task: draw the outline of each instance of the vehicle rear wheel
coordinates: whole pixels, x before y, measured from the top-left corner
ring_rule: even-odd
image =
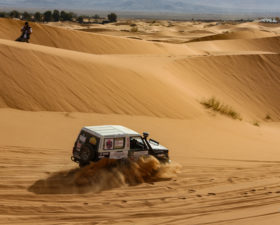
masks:
[[[94,161],[97,155],[97,153],[90,144],[85,144],[81,147],[80,158],[80,167],[86,166],[86,165],[90,164],[91,161]]]

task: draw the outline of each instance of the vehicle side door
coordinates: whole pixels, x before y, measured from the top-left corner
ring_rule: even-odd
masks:
[[[141,136],[133,136],[135,137],[130,137],[130,141],[129,158],[136,160],[140,157],[142,156],[146,156],[148,155],[148,151],[146,146]]]

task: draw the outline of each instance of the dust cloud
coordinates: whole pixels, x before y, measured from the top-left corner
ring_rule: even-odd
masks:
[[[117,160],[105,158],[96,163],[92,163],[84,168],[78,168],[66,171],[62,171],[52,174],[46,179],[36,181],[33,185],[29,187],[29,191],[38,194],[70,194],[79,193],[98,192],[124,186],[132,186],[147,182],[156,182],[170,179],[176,176],[180,171],[180,166],[174,163],[166,164],[161,164],[156,158],[149,156],[150,157],[140,158],[136,162],[129,160]]]

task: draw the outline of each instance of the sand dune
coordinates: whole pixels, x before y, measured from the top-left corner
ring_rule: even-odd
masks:
[[[206,51],[211,54],[220,53],[228,54],[228,55],[240,52],[244,52],[259,51],[278,53],[279,53],[280,49],[280,37],[276,37],[260,38],[256,39],[234,40],[222,40],[212,41],[198,42],[188,43],[187,46],[198,50],[202,50]]]
[[[95,34],[103,34],[121,37],[128,37],[133,39],[144,40],[155,42],[175,43],[178,44],[193,41],[222,40],[241,39],[247,39],[280,36],[280,25],[269,26],[265,24],[255,22],[247,23],[218,23],[214,22],[210,23],[202,22],[185,22],[163,21],[145,21],[137,20],[133,21],[129,20],[122,20],[117,23],[103,25],[97,24],[88,24],[87,26],[79,25],[75,23],[49,23],[50,26],[54,27],[65,28],[68,30],[75,30],[84,31]],[[137,28],[136,31],[132,31],[132,27]]]
[[[263,225],[268,223],[277,224],[279,220],[280,182],[279,160],[280,82],[280,41],[278,27],[265,26],[257,23],[229,24],[163,21],[154,23],[142,21],[135,21],[141,30],[136,34],[131,34],[131,38],[140,38],[145,40],[135,40],[123,37],[129,33],[120,31],[133,22],[116,25],[112,24],[104,26],[104,30],[95,34],[94,29],[89,32],[75,31],[81,27],[71,24],[32,24],[34,31],[30,44],[15,42],[22,22],[14,20],[0,19],[0,149],[2,154],[0,176],[1,224],[178,224]],[[70,159],[73,144],[82,125],[121,124],[139,132],[148,131],[152,137],[169,148],[172,164],[163,166],[153,159],[123,166],[117,165],[110,161],[104,161],[81,170]],[[203,107],[201,101],[213,97],[232,108],[241,115],[242,120],[236,120]],[[151,39],[165,42],[182,43],[194,38],[202,38],[210,35],[213,39],[182,44],[170,44],[145,41]],[[111,35],[104,35],[109,30]]]
[[[161,68],[161,62],[166,62],[170,59],[162,60],[155,58],[149,58],[144,59],[137,57],[104,56],[101,58],[97,56],[44,47],[45,51],[44,54],[41,46],[35,46],[24,44],[4,41],[1,47],[1,53],[6,56],[1,62],[1,86],[2,106],[7,106],[18,109],[39,111],[43,110],[50,111],[71,111],[126,114],[137,115],[146,115],[163,117],[180,118],[191,116],[197,107],[185,107],[188,105],[194,104],[194,100],[189,102],[177,92],[174,92],[174,88],[168,86],[168,82],[160,82],[160,77],[164,77],[164,74],[152,74],[157,69],[151,66],[158,64]],[[149,64],[151,69],[147,68]],[[136,63],[138,66],[134,67]]]
[[[268,32],[256,30],[234,30],[230,32],[227,32],[220,34],[212,35],[204,37],[191,40],[191,42],[206,41],[222,40],[241,39],[246,39],[261,38],[274,36],[276,35]]]
[[[228,104],[232,105],[245,116],[248,115],[263,118],[269,113],[279,120],[278,94],[279,90],[279,54],[256,54],[228,56],[194,57],[158,57],[104,56],[98,56],[29,44],[24,44],[7,41],[1,41],[0,47],[2,54],[6,56],[1,62],[1,72],[2,80],[1,85],[2,107],[8,106],[17,109],[39,111],[43,110],[50,111],[72,111],[137,115],[145,115],[172,118],[187,118],[200,115],[204,111],[198,102],[203,98],[208,98],[212,96],[216,96]],[[240,66],[245,69],[240,71]],[[216,74],[210,77],[209,74]]]
[[[201,97],[210,95],[219,97],[228,104],[234,106],[235,109],[245,115],[258,115],[259,118],[263,118],[268,114],[272,113],[278,119],[280,119],[280,109],[278,103],[280,99],[279,94],[279,84],[280,80],[279,67],[280,54],[246,54],[242,55],[199,57],[190,59],[176,60],[175,65],[180,71],[182,80],[186,78],[185,82],[181,81],[180,83],[186,88],[188,87],[187,83],[192,83],[193,88],[193,94],[200,94]]]
[[[96,54],[174,54],[188,54],[191,50],[186,47],[170,45],[166,44],[164,45],[148,42],[106,35],[102,35],[65,29],[33,23],[31,23],[32,29],[33,27],[32,43],[52,47],[65,49],[89,53]],[[23,24],[23,22],[15,20],[8,20],[0,18],[1,27],[0,30],[0,39],[14,40],[20,36],[20,30]]]

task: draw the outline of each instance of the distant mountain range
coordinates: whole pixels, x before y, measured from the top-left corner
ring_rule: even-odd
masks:
[[[0,7],[33,8],[47,8],[52,9],[56,8],[61,9],[85,10],[120,11],[165,12],[180,13],[221,13],[232,12],[237,13],[280,12],[280,0],[194,0],[123,0],[50,0],[0,0]]]

